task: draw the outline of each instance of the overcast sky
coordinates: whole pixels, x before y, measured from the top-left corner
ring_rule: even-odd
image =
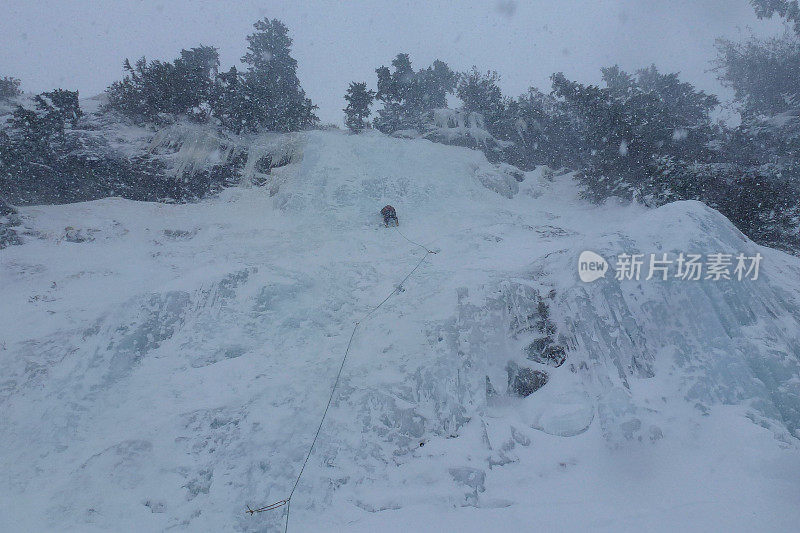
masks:
[[[779,21],[758,21],[746,0],[519,0],[401,1],[397,0],[281,1],[264,0],[208,1],[168,0],[88,1],[0,0],[0,75],[21,78],[25,91],[38,92],[55,88],[79,89],[82,97],[95,95],[121,76],[123,58],[174,59],[181,49],[203,44],[219,47],[223,69],[239,62],[254,21],[263,17],[278,18],[287,23],[294,41],[294,57],[299,61],[299,78],[309,96],[320,108],[318,114],[324,122],[342,123],[343,96],[349,81],[365,81],[375,87],[375,67],[389,63],[397,52],[408,52],[415,67],[425,67],[438,57],[458,71],[475,65],[482,70],[494,69],[502,75],[501,86],[506,94],[518,95],[532,85],[548,91],[550,74],[557,71],[584,82],[599,82],[599,67],[616,63],[631,70],[654,63],[663,71],[680,71],[683,78],[726,99],[729,95],[709,71],[716,37],[743,38],[778,34],[784,29]]]

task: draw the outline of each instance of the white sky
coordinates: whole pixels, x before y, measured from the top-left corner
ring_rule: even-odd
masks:
[[[751,33],[762,36],[780,33],[783,27],[779,20],[759,21],[746,0],[472,0],[450,1],[345,0],[289,1],[254,0],[204,1],[171,0],[86,1],[0,0],[0,75],[21,78],[25,91],[38,92],[59,87],[80,90],[82,98],[95,95],[121,76],[123,58],[174,59],[181,49],[203,44],[218,46],[223,69],[238,63],[246,48],[245,37],[259,17],[279,18],[287,24],[294,40],[294,56],[299,62],[299,77],[308,95],[320,107],[318,114],[324,122],[342,123],[343,95],[350,81],[365,81],[375,87],[375,68],[390,61],[400,51],[408,52],[416,68],[429,65],[435,57],[444,60],[455,70],[466,70],[472,66],[499,71],[504,92],[515,97],[532,85],[549,91],[549,74],[558,71],[583,82],[599,82],[599,67],[617,63],[629,71],[654,63],[663,71],[680,71],[684,79],[725,98],[730,97],[709,71],[716,37],[745,38]]]

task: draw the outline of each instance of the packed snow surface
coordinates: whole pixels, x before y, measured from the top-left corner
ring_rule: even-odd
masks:
[[[79,204],[22,208],[24,244],[0,250],[0,531],[282,531],[285,509],[248,516],[245,509],[288,497],[316,428],[355,322],[390,294],[394,295],[358,329],[331,410],[292,501],[289,531],[797,531],[800,527],[800,260],[751,243],[720,214],[696,202],[679,202],[654,210],[622,205],[592,206],[580,200],[571,176],[492,165],[478,151],[368,133],[313,132],[293,137],[294,163],[272,170],[267,186],[230,188],[215,198],[188,205],[139,203],[113,198]],[[585,249],[611,259],[620,253],[739,252],[763,255],[759,280],[617,281],[612,275],[584,284],[577,277],[577,257]],[[545,325],[567,352],[562,365],[534,362],[530,354]],[[378,212],[386,203],[396,207],[404,236],[435,251],[402,286],[397,286],[426,252],[381,222]],[[518,396],[511,375],[540,378],[532,395]],[[196,163],[208,155],[184,153]]]

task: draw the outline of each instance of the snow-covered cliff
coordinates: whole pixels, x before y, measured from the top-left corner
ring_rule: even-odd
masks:
[[[359,327],[330,413],[292,501],[290,531],[689,530],[791,531],[800,523],[800,260],[751,243],[722,216],[696,202],[678,202],[653,211],[634,206],[593,207],[579,200],[570,177],[493,165],[479,152],[420,140],[393,139],[374,133],[309,132],[291,137],[292,161],[255,180],[265,186],[238,186],[197,204],[171,205],[108,199],[69,205],[20,208],[22,244],[0,250],[0,472],[0,531],[269,531],[283,527],[283,509],[250,516],[242,511],[287,497],[310,444],[355,321],[394,291],[394,297]],[[611,275],[588,284],[577,279],[578,254],[590,249],[610,259],[622,253],[761,253],[763,257],[758,280],[617,280]],[[403,234],[435,251],[401,287],[397,285],[425,253],[394,230],[384,228],[377,212],[388,202],[397,209]],[[190,165],[206,155],[177,152]]]

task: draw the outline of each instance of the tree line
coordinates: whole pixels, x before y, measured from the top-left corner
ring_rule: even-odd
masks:
[[[447,107],[450,94],[460,99],[460,112],[480,117],[480,125],[496,142],[484,148],[489,158],[529,170],[539,165],[575,171],[586,198],[599,203],[613,196],[655,206],[682,199],[699,200],[721,211],[746,234],[757,242],[798,252],[800,215],[800,37],[800,13],[794,0],[750,0],[759,17],[782,16],[795,30],[773,40],[718,41],[715,68],[721,82],[732,88],[742,122],[733,128],[712,119],[720,100],[671,73],[662,73],[654,66],[627,73],[616,65],[602,69],[602,84],[584,84],[555,72],[548,92],[533,87],[518,97],[505,96],[499,86],[500,76],[492,71],[455,72],[441,59],[424,68],[415,69],[408,54],[398,54],[389,65],[377,67],[373,90],[366,81],[352,82],[346,90],[345,125],[355,133],[371,127],[387,134],[424,133],[432,128],[434,110]],[[124,77],[107,88],[103,112],[135,123],[155,127],[184,119],[238,134],[261,131],[297,131],[318,126],[317,110],[300,85],[288,29],[281,21],[266,18],[255,23],[242,59],[244,68],[221,70],[218,49],[208,45],[183,50],[175,61],[124,60]],[[141,199],[166,198],[185,200],[200,197],[219,186],[219,179],[204,175],[182,184],[163,179],[164,170],[156,160],[105,160],[81,148],[86,140],[69,135],[82,121],[77,91],[55,90],[35,96],[32,106],[16,105],[0,135],[0,183],[61,189],[69,202],[71,190],[96,186],[95,197],[109,191]],[[0,77],[0,101],[12,102],[20,96],[20,80]]]
[[[217,124],[236,134],[263,130],[283,132],[307,129],[319,121],[314,112],[317,107],[307,98],[296,74],[297,62],[291,55],[292,40],[286,26],[277,19],[263,19],[254,24],[255,31],[247,37],[247,51],[241,59],[247,68],[241,73],[234,65],[224,72],[219,71],[220,64],[218,50],[210,46],[201,46],[181,51],[180,57],[171,62],[154,60],[149,62],[143,56],[132,65],[127,58],[123,65],[127,75],[120,81],[113,83],[107,91],[107,110],[116,111],[138,122],[158,123],[184,117],[197,122]]]
[[[533,87],[516,99],[503,94],[499,86],[499,75],[494,71],[455,73],[439,60],[425,70],[414,71],[407,54],[399,54],[392,62],[393,71],[383,65],[376,70],[377,91],[368,90],[366,82],[351,82],[346,94],[346,125],[355,133],[372,126],[387,135],[411,128],[421,134],[432,127],[429,112],[445,103],[448,93],[459,97],[463,112],[480,114],[484,128],[500,143],[486,146],[487,156],[529,170],[539,165],[574,170],[586,198],[599,203],[614,196],[656,207],[677,200],[699,200],[721,212],[755,242],[800,253],[800,61],[800,13],[794,0],[751,0],[759,17],[782,16],[793,24],[794,32],[772,39],[741,42],[718,40],[714,69],[723,84],[732,88],[742,122],[733,128],[712,119],[720,100],[681,80],[676,73],[660,73],[655,65],[629,73],[616,66],[603,68],[601,85],[583,84],[567,78],[563,73],[552,74],[549,93]],[[372,123],[368,121],[374,103],[380,106]]]
[[[221,72],[218,49],[205,45],[183,50],[174,61],[123,60],[125,75],[106,90],[101,112],[108,119],[158,128],[181,119],[204,124],[236,134],[260,131],[297,131],[317,125],[316,108],[305,94],[296,75],[297,63],[291,54],[292,41],[287,27],[279,20],[266,18],[255,23],[253,33],[247,36],[247,50],[241,60],[247,68],[240,72],[235,66]],[[116,195],[139,200],[165,200],[188,201],[202,197],[229,183],[236,169],[223,165],[207,171],[177,178],[170,174],[163,161],[145,154],[125,156],[109,149],[107,140],[95,135],[98,124],[83,122],[77,91],[58,89],[35,96],[27,106],[21,100],[20,81],[15,78],[0,78],[0,104],[11,104],[12,110],[0,132],[0,187],[14,203],[62,203]]]

